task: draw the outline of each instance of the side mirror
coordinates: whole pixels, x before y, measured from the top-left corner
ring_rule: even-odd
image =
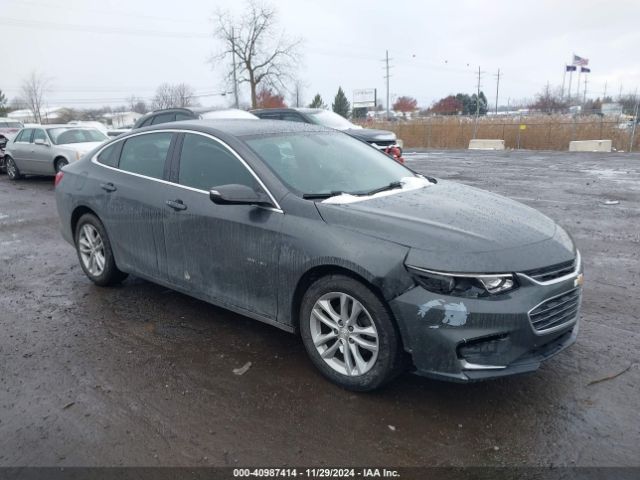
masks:
[[[48,146],[48,143],[44,140],[40,138],[36,139],[35,139],[34,143],[37,145],[43,145]]]
[[[254,190],[248,186],[236,184],[230,184],[215,187],[209,191],[210,200],[214,203],[221,205],[247,205],[268,206],[272,207],[273,205],[268,196],[262,192]]]

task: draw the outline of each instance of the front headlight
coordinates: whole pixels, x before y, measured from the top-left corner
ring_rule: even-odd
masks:
[[[406,266],[418,284],[430,292],[463,297],[474,298],[500,294],[516,289],[518,286],[514,275],[510,274],[452,274],[432,271],[416,267]]]

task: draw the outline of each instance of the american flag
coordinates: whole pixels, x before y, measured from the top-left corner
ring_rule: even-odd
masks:
[[[581,57],[574,54],[573,56],[573,60],[572,64],[574,65],[581,66],[586,66],[589,64],[589,60],[586,58]]]

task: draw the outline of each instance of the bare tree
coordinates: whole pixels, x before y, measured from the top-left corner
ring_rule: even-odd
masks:
[[[173,91],[174,106],[179,107],[188,107],[193,106],[194,100],[194,89],[190,86],[184,83],[180,83],[172,87]]]
[[[144,114],[148,111],[146,102],[141,98],[131,94],[127,101],[129,110],[137,113]]]
[[[28,108],[33,114],[35,122],[42,123],[42,111],[44,103],[44,95],[48,90],[49,84],[49,80],[41,74],[34,71],[32,71],[29,77],[23,81],[21,89],[21,95]]]
[[[156,90],[156,92],[152,102],[152,107],[154,110],[170,108],[174,106],[173,103],[173,90],[171,86],[167,83],[162,83]]]
[[[161,109],[181,107],[188,107],[194,105],[194,95],[195,93],[192,87],[184,83],[173,85],[166,83],[162,83],[157,89],[152,102],[152,106],[154,110]]]
[[[224,49],[211,59],[212,63],[228,60],[232,60],[227,79],[231,81],[236,73],[238,83],[249,83],[252,107],[256,109],[258,87],[261,83],[265,86],[286,90],[285,82],[291,78],[300,59],[299,48],[302,40],[298,39],[291,40],[286,38],[283,32],[277,32],[276,9],[251,0],[247,3],[246,11],[239,19],[234,17],[228,12],[219,10],[216,12],[217,24],[215,28],[215,36],[224,42]]]

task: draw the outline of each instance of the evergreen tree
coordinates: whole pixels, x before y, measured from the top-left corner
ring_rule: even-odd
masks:
[[[339,89],[335,97],[334,102],[332,105],[332,110],[336,113],[346,118],[348,118],[350,110],[350,105],[345,94],[340,86]]]
[[[7,101],[7,99],[1,89],[0,91],[0,116],[5,116],[7,111],[6,107]]]
[[[312,101],[309,105],[309,108],[323,108],[323,110],[326,106],[323,101],[319,93],[317,93],[314,97]]]

